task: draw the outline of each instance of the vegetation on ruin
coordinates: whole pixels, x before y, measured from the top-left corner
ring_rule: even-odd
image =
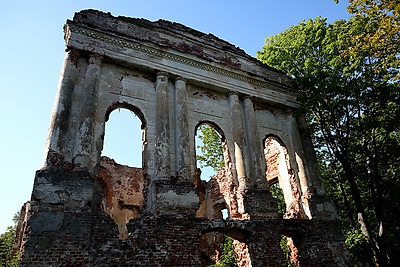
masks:
[[[229,236],[225,236],[224,238],[224,242],[220,245],[221,253],[219,256],[218,263],[213,265],[208,266],[211,267],[234,267],[238,266],[236,262],[236,259],[234,251],[233,239]]]
[[[400,217],[398,210],[400,203],[400,182],[398,178],[400,173],[400,101],[399,78],[400,52],[399,47],[400,3],[394,0],[380,1],[350,0],[349,10],[353,15],[347,20],[338,20],[329,24],[325,18],[319,17],[301,22],[274,36],[266,38],[264,47],[258,53],[258,58],[263,62],[289,74],[302,95],[299,99],[302,106],[300,112],[305,114],[310,126],[310,132],[317,150],[319,163],[328,192],[333,198],[338,208],[341,221],[347,237],[346,243],[351,252],[356,265],[379,264],[385,266],[389,264],[399,265],[398,258],[400,244],[397,236],[399,231]]]
[[[220,261],[218,265],[216,266],[225,267],[233,267],[237,266],[234,251],[233,239],[231,237],[227,236],[225,236],[224,242],[225,243],[221,244],[221,250]]]

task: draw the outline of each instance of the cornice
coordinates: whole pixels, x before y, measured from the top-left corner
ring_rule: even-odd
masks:
[[[161,58],[173,61],[204,70],[220,75],[224,76],[257,86],[257,87],[269,89],[277,92],[296,97],[299,96],[299,93],[289,88],[274,81],[264,81],[235,72],[216,67],[209,64],[185,57],[152,47],[118,36],[111,34],[102,32],[86,27],[80,25],[76,25],[68,21],[67,25],[70,32],[82,34],[88,37],[138,51]]]

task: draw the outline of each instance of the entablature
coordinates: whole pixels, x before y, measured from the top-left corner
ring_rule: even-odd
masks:
[[[64,28],[66,41],[68,49],[76,49],[99,54],[103,56],[105,60],[153,72],[162,71],[167,72],[177,77],[183,77],[190,83],[197,84],[207,88],[222,92],[235,92],[242,95],[252,97],[262,102],[294,108],[299,107],[296,99],[299,94],[290,84],[291,80],[287,75],[263,64],[232,45],[209,34],[203,34],[210,43],[206,46],[204,39],[198,40],[201,33],[179,24],[164,21],[152,22],[141,19],[134,19],[124,20],[121,16],[117,18],[103,12],[91,10],[86,10],[75,14],[74,20],[68,20]],[[143,24],[156,27],[150,30],[143,29]],[[169,31],[165,29],[165,23],[174,28]],[[187,34],[183,36],[181,27],[187,28]],[[85,12],[91,15],[94,11],[96,16],[84,16]],[[113,25],[118,29],[108,30]],[[161,22],[164,27],[157,28]],[[104,20],[112,20],[106,24]],[[159,35],[154,35],[155,31]]]

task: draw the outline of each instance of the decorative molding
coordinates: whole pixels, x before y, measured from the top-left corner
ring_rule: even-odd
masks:
[[[68,25],[69,30],[76,33],[83,34],[89,37],[110,43],[142,52],[148,54],[180,63],[208,71],[254,85],[263,88],[271,89],[271,90],[296,97],[299,96],[299,93],[284,86],[279,85],[278,83],[273,81],[267,82],[229,71],[204,63],[190,59],[174,54],[144,45],[113,35],[107,34],[91,29],[77,25],[69,24]]]

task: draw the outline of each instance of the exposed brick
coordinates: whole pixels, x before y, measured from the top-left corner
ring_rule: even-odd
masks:
[[[292,115],[299,105],[296,100],[299,94],[286,74],[264,65],[238,48],[210,34],[204,34],[177,23],[120,17],[94,10],[86,10],[77,13],[65,26],[66,54],[60,85],[51,119],[44,166],[36,173],[31,201],[23,207],[18,228],[18,241],[14,248],[21,250],[21,266],[205,266],[219,261],[224,235],[234,238],[234,250],[239,266],[287,266],[286,257],[280,247],[282,236],[288,237],[292,263],[303,266],[344,266],[349,264],[335,209],[324,192],[314,157],[303,154],[312,152],[312,145],[299,134],[297,119]],[[112,111],[123,107],[135,113],[142,123],[142,169],[117,164],[113,159],[101,157],[106,124]],[[207,182],[201,180],[196,168],[194,134],[196,127],[203,123],[214,125],[221,137],[225,167]],[[277,181],[283,189],[287,208],[285,216],[278,216],[276,202],[266,185]],[[227,208],[230,217],[223,220],[221,210]]]

